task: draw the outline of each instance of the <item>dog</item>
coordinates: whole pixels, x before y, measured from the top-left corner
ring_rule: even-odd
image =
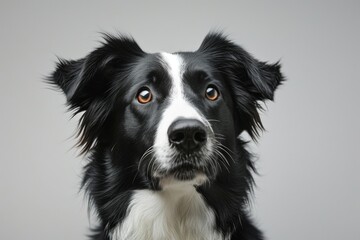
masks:
[[[81,113],[78,132],[80,152],[87,155],[88,163],[85,167],[82,186],[88,196],[90,207],[95,209],[99,223],[90,236],[92,240],[142,240],[146,239],[163,240],[263,240],[263,234],[251,220],[248,204],[253,184],[252,175],[256,172],[251,154],[246,150],[246,141],[239,136],[245,131],[255,140],[263,128],[259,114],[262,102],[273,99],[275,90],[284,81],[279,62],[272,64],[259,61],[221,32],[210,32],[204,39],[198,50],[193,52],[159,53],[145,53],[131,36],[104,34],[104,40],[99,47],[80,60],[58,60],[55,71],[50,74],[48,81],[66,94],[68,107],[75,115]]]

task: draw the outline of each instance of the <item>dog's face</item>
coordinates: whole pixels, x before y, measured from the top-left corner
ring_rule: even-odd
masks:
[[[148,54],[136,61],[135,66],[131,69],[127,91],[125,98],[126,103],[121,105],[123,109],[123,122],[121,127],[126,138],[143,146],[138,150],[142,155],[137,163],[138,167],[142,174],[154,179],[173,178],[179,180],[191,180],[198,176],[213,179],[218,171],[229,167],[229,160],[236,135],[235,135],[232,97],[229,87],[219,72],[215,71],[204,55],[193,53],[179,53],[173,54],[161,53],[159,54]],[[224,136],[228,136],[225,140]]]
[[[258,112],[258,101],[272,99],[274,91],[282,80],[278,65],[269,65],[252,58],[248,53],[219,34],[209,34],[196,52],[162,53],[149,54],[142,51],[133,40],[121,37],[117,38],[106,36],[106,43],[85,58],[77,61],[61,61],[51,79],[66,93],[70,107],[80,112],[84,111],[80,124],[80,144],[84,146],[84,151],[100,146],[112,154],[112,167],[133,172],[134,176],[144,182],[150,182],[154,188],[165,187],[167,183],[180,182],[189,182],[193,184],[201,184],[206,180],[210,181],[231,168],[232,164],[236,138],[243,131],[247,131],[251,136],[255,136],[261,124]]]

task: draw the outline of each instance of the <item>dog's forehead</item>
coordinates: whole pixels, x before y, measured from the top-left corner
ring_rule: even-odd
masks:
[[[170,75],[175,76],[174,74],[181,77],[185,75],[192,75],[192,73],[196,73],[201,72],[211,76],[213,75],[217,75],[215,70],[212,66],[211,62],[208,56],[197,52],[183,52],[169,53],[163,52],[159,54],[159,58],[161,62],[163,68],[167,70]]]
[[[163,66],[166,70],[172,81],[174,85],[178,85],[182,81],[182,77],[184,69],[184,65],[185,63],[182,57],[178,54],[175,54],[163,52],[161,54],[160,52],[161,62]]]
[[[148,54],[144,56],[134,65],[133,72],[139,75],[143,74],[147,74],[152,72],[156,72],[164,74],[173,77],[178,76],[182,74],[184,70],[187,62],[183,60],[185,59],[180,54],[174,53],[161,52],[159,53],[154,53]]]
[[[200,55],[195,52],[182,52],[174,53],[160,52],[158,58],[160,61],[163,69],[165,69],[169,76],[171,76],[172,80],[178,82],[183,80],[183,76],[189,74],[200,71],[205,72],[211,75],[212,73],[210,65],[207,59]]]
[[[193,84],[197,82],[190,81],[195,74],[199,72],[204,72],[211,76],[213,75],[213,70],[207,60],[202,55],[195,52],[176,52],[174,53],[162,52],[151,53],[144,56],[140,59],[131,71],[132,76],[140,85],[148,81],[157,80],[158,87],[169,86],[169,89],[181,89],[187,86],[189,83]],[[153,78],[150,76],[159,76],[159,78]]]

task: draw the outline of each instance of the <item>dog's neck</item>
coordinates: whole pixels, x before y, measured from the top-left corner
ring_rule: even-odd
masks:
[[[166,184],[161,191],[143,190],[137,190],[133,192],[130,204],[127,210],[127,215],[124,219],[111,233],[111,240],[126,239],[131,239],[135,240],[139,239],[168,239],[179,240],[184,239],[205,240],[215,240],[228,239],[215,230],[215,215],[211,208],[207,206],[202,197],[195,189],[194,183],[203,180],[198,179],[195,181],[179,182],[168,179],[162,184]]]

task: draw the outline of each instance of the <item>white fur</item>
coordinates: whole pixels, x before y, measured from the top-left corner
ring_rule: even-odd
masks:
[[[161,120],[159,123],[155,138],[154,146],[156,159],[160,164],[161,168],[166,169],[170,168],[170,162],[174,153],[170,147],[167,132],[169,127],[176,119],[181,118],[195,119],[200,121],[210,128],[210,125],[206,119],[202,115],[186,98],[184,93],[183,80],[182,78],[184,69],[184,62],[180,55],[175,54],[163,53],[161,55],[164,67],[167,69],[171,79],[172,86],[169,95],[170,104],[167,107],[162,114]],[[206,149],[211,149],[211,146],[207,146]],[[207,145],[211,145],[211,142],[208,141]]]
[[[215,230],[215,216],[213,211],[207,206],[199,193],[197,193],[193,185],[203,181],[203,176],[198,177],[200,178],[187,182],[174,181],[161,191],[139,190],[135,191],[130,203],[125,220],[111,232],[111,240],[182,240],[224,240],[229,239],[229,236],[225,237]]]

